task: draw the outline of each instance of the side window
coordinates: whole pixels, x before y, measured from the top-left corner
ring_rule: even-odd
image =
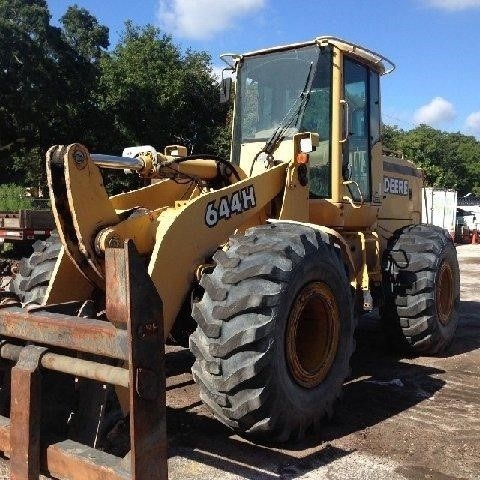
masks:
[[[369,70],[364,66],[345,57],[344,62],[344,97],[348,104],[349,122],[348,141],[344,143],[343,158],[343,176],[345,180],[351,180],[355,182],[348,186],[352,198],[356,201],[364,200],[369,201],[371,197],[370,176],[370,145],[369,88]]]

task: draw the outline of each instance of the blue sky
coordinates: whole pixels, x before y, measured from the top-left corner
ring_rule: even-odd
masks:
[[[227,52],[240,53],[266,47],[307,40],[323,35],[338,36],[380,52],[397,64],[397,70],[383,78],[382,91],[383,119],[385,123],[409,129],[420,123],[426,123],[436,128],[480,136],[480,0],[308,0],[75,0],[47,0],[54,22],[58,19],[72,2],[87,9],[110,28],[110,39],[113,46],[117,41],[125,20],[129,19],[138,25],[154,24],[173,36],[174,42],[184,49],[189,47],[211,53],[213,66],[220,66],[219,54]]]

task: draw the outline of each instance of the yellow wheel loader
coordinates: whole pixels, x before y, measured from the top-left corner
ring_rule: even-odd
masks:
[[[421,223],[422,172],[411,162],[382,152],[379,77],[394,70],[394,64],[376,52],[334,37],[320,37],[307,42],[221,57],[236,74],[234,95],[230,95],[231,79],[222,80],[222,99],[234,98],[231,158],[227,160],[212,155],[190,155],[182,145],[167,146],[162,154],[150,146],[127,148],[121,157],[90,153],[83,145],[53,146],[47,153],[48,182],[58,235],[36,245],[32,258],[24,260],[0,311],[1,358],[4,363],[4,385],[12,377],[10,418],[0,417],[0,449],[11,455],[14,478],[34,478],[41,467],[62,478],[97,478],[92,474],[102,468],[107,478],[163,478],[165,474],[165,397],[163,363],[163,339],[194,324],[188,343],[195,359],[192,371],[202,399],[221,422],[246,435],[277,441],[300,438],[331,414],[346,377],[354,347],[355,319],[362,313],[379,307],[389,339],[409,353],[435,354],[447,346],[455,333],[459,295],[459,271],[454,245],[444,230]],[[109,398],[117,399],[130,423],[130,453],[118,462],[109,454],[98,450],[98,431],[106,428]],[[109,197],[102,183],[101,168],[127,169],[153,181],[147,187]],[[54,402],[38,407],[39,384],[69,390],[60,416]],[[58,434],[54,444],[45,440],[53,432]]]

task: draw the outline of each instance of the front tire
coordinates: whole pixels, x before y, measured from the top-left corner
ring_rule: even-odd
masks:
[[[201,398],[222,422],[238,431],[276,441],[301,438],[307,429],[332,413],[334,403],[349,372],[349,361],[354,348],[354,328],[351,294],[340,251],[331,244],[328,236],[311,228],[296,224],[276,223],[250,229],[230,239],[228,251],[218,251],[214,257],[216,266],[213,272],[202,277],[201,284],[205,291],[202,299],[194,305],[193,316],[199,325],[190,340],[190,347],[196,359],[192,369],[193,375],[200,388]]]
[[[454,336],[458,322],[457,310],[460,296],[460,281],[458,261],[455,246],[445,230],[431,225],[416,225],[403,228],[396,232],[390,240],[383,261],[384,308],[383,315],[387,333],[393,345],[407,353],[430,355],[439,353],[449,346]]]

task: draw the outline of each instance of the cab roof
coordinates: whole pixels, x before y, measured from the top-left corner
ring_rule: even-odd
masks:
[[[395,69],[395,64],[390,60],[384,56],[367,48],[333,36],[319,36],[314,39],[309,41],[273,47],[240,54],[233,54],[229,53],[220,55],[220,58],[232,68],[234,68],[237,62],[241,61],[243,58],[281,51],[294,49],[312,45],[326,46],[327,45],[334,45],[344,52],[351,56],[356,57],[361,61],[369,63],[372,66],[382,75],[390,73]]]

